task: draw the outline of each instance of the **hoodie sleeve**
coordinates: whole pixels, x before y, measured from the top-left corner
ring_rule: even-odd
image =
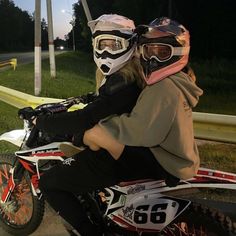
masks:
[[[107,119],[101,121],[99,125],[104,128],[116,139],[120,142],[126,145],[135,146],[142,146],[151,147],[156,146],[162,143],[165,139],[167,135],[171,128],[175,116],[180,93],[172,83],[167,81],[161,81],[151,86],[148,86],[144,89],[139,98],[136,105],[130,114],[124,114],[120,116],[114,116]]]

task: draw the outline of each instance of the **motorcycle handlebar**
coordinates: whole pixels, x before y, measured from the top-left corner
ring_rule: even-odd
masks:
[[[82,100],[81,96],[77,96],[79,97],[73,97],[69,98],[57,103],[50,103],[42,104],[38,106],[34,109],[31,107],[25,107],[21,109],[19,109],[18,114],[19,118],[24,119],[25,119],[31,122],[34,117],[36,117],[41,114],[52,114],[56,113],[63,112],[67,111],[70,107],[76,104],[78,104],[82,102]]]
[[[36,111],[39,110],[39,111],[43,108],[50,108],[62,106],[66,108],[67,109],[68,109],[72,106],[76,104],[78,104],[82,102],[82,96],[76,96],[78,97],[74,97],[68,98],[60,102],[56,103],[48,103],[42,104],[36,107],[35,109]]]

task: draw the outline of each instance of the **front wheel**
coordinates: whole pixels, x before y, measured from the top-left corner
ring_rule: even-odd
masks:
[[[43,198],[39,199],[33,195],[31,187],[31,182],[26,171],[21,181],[17,183],[15,188],[9,200],[5,203],[0,203],[0,225],[4,230],[12,235],[18,235],[23,236],[28,235],[34,232],[38,227],[42,221],[43,216],[45,207]],[[1,198],[3,191],[7,186],[10,175],[10,170],[14,163],[16,159],[15,155],[0,154],[0,198]]]

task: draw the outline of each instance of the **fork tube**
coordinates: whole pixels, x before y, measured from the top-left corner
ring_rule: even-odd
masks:
[[[17,159],[14,165],[10,171],[10,175],[7,186],[4,189],[1,198],[1,202],[4,203],[10,198],[11,194],[14,190],[17,183],[22,179],[24,172],[24,168],[18,160]]]
[[[14,176],[13,176],[15,181],[21,181],[22,178],[24,174],[25,169],[18,159],[17,159],[14,164]]]
[[[10,198],[11,194],[13,191],[15,187],[15,184],[13,176],[14,174],[14,169],[13,167],[12,172],[8,181],[8,183],[6,187],[4,188],[1,198],[1,203],[3,203],[8,202],[6,201]]]

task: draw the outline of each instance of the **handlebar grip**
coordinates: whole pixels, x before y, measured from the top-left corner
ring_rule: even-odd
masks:
[[[29,120],[31,120],[33,116],[34,117],[36,115],[36,111],[31,107],[26,107],[18,110],[18,114],[19,118]]]

